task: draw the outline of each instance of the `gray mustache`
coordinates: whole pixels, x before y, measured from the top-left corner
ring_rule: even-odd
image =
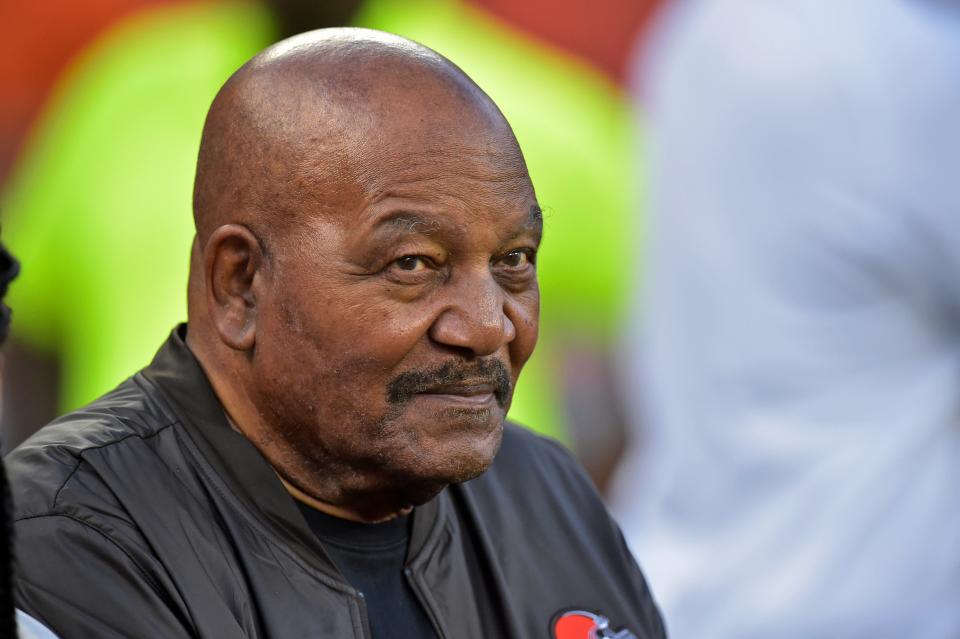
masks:
[[[407,402],[415,395],[468,380],[477,383],[487,383],[492,386],[495,399],[501,407],[505,407],[511,393],[511,382],[509,373],[503,362],[498,359],[478,360],[475,364],[467,365],[456,362],[449,362],[435,369],[424,371],[414,370],[401,373],[387,384],[387,398],[389,403],[397,405]]]

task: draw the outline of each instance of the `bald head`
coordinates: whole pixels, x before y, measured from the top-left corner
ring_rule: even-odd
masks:
[[[542,223],[532,186],[513,132],[491,100],[453,64],[426,48],[398,37],[366,30],[332,29],[304,34],[277,44],[250,61],[225,84],[210,110],[202,141],[195,192],[197,233],[191,269],[188,340],[231,418],[296,492],[364,520],[374,521],[397,514],[432,497],[447,484],[473,478],[493,461],[513,385],[536,340],[539,300],[535,264]]]
[[[430,49],[400,37],[365,29],[340,28],[318,30],[289,38],[265,50],[237,71],[221,89],[208,114],[200,149],[194,197],[195,220],[201,247],[212,230],[226,223],[243,223],[264,240],[297,224],[296,211],[348,215],[378,193],[383,165],[399,162],[404,154],[429,155],[454,160],[465,148],[499,155],[518,172],[526,173],[523,160],[508,124],[488,96],[456,66]]]

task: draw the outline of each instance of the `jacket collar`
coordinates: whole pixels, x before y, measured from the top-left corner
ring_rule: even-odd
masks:
[[[148,380],[157,385],[204,458],[223,480],[246,509],[292,546],[295,551],[336,578],[343,580],[304,519],[293,499],[287,492],[269,463],[249,440],[230,426],[225,412],[199,363],[186,344],[187,324],[181,324],[175,328],[152,362],[142,373]],[[442,527],[441,509],[445,511],[445,491],[440,496],[415,509],[408,555],[412,561]]]

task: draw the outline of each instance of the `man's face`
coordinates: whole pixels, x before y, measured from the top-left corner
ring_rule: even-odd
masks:
[[[257,402],[268,423],[276,425],[286,469],[301,485],[335,466],[348,477],[346,493],[383,484],[411,485],[411,504],[422,484],[425,498],[436,485],[468,480],[484,471],[492,461],[501,441],[502,425],[519,372],[531,353],[537,338],[539,298],[535,262],[543,222],[519,150],[501,132],[500,139],[465,133],[435,144],[414,137],[362,152],[373,160],[353,164],[349,186],[309,194],[302,199],[304,225],[271,250],[270,300],[258,312],[254,365]],[[334,214],[311,214],[309,207],[320,197],[334,204]]]

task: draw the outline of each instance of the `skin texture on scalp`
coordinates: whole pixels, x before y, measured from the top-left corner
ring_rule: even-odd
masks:
[[[522,155],[508,124],[492,101],[453,64],[428,49],[398,37],[362,29],[330,29],[301,34],[269,48],[241,68],[220,91],[208,115],[201,144],[194,198],[197,233],[191,264],[188,343],[207,374],[231,421],[263,453],[296,498],[339,516],[366,521],[383,521],[431,498],[446,485],[471,479],[488,468],[499,446],[503,422],[518,374],[536,342],[539,299],[534,262],[543,224]]]

